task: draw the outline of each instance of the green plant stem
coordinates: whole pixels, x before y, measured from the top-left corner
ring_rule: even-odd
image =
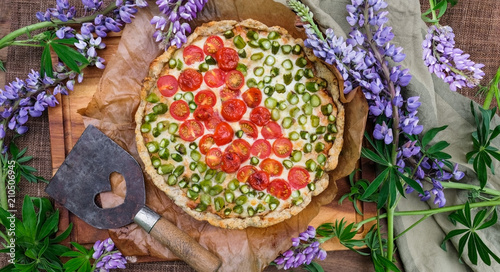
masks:
[[[6,186],[6,180],[7,174],[6,176],[7,171],[5,171],[5,165],[1,165],[0,168],[0,179],[1,177],[0,184],[0,207],[7,211],[8,209],[7,193]],[[0,147],[3,146],[3,140],[4,139],[0,140]],[[1,122],[4,123],[5,121]],[[7,163],[7,161],[4,162]]]
[[[498,91],[498,87],[500,80],[500,67],[499,67],[493,79],[490,83],[489,85],[488,92],[483,105],[483,109],[489,110],[490,106],[494,96],[497,100],[497,104],[500,106]]]
[[[409,227],[399,234],[394,238],[396,240],[414,227],[418,225],[420,223],[432,215],[426,215],[424,216]]]
[[[485,188],[481,189],[481,187],[479,186],[468,184],[453,182],[441,182],[443,188],[452,189],[456,189],[473,190],[477,190],[487,194],[496,196],[500,196],[500,191],[494,190],[495,189]]]
[[[387,209],[387,259],[391,261],[392,262],[393,261],[394,243],[394,224],[395,204]],[[390,202],[390,197],[389,195],[388,202],[389,204]]]
[[[91,15],[83,17],[70,20],[66,22],[59,20],[48,21],[36,23],[31,25],[20,28],[11,32],[2,38],[0,40],[0,49],[1,49],[12,44],[16,38],[24,34],[27,34],[35,30],[41,29],[58,26],[58,25],[79,24],[86,22],[93,21],[95,17],[101,14],[106,14],[110,12],[116,8],[116,2],[113,0],[110,4],[101,11]]]
[[[429,0],[430,10],[431,8],[432,20],[437,22],[433,23],[435,24],[438,25],[436,12],[434,9],[435,7],[435,3],[434,0]]]
[[[460,204],[462,205],[457,205],[440,208],[438,208],[427,210],[403,211],[398,212],[394,212],[393,216],[401,216],[424,215],[432,215],[440,213],[456,211],[465,208],[465,204]],[[474,203],[469,204],[471,208],[487,207],[496,206],[500,205],[500,200],[492,200],[494,201],[489,201]],[[363,225],[372,221],[377,220],[377,216],[372,217],[360,222],[355,225],[357,230]],[[378,217],[381,218],[387,218],[387,214],[383,214]]]

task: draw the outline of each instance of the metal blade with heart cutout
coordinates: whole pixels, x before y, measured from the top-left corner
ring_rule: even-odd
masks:
[[[90,125],[85,130],[47,187],[46,192],[70,211],[89,224],[100,229],[109,229],[118,228],[134,222],[138,224],[180,258],[198,271],[217,271],[221,264],[219,258],[203,247],[192,238],[173,224],[157,214],[145,205],[146,196],[143,173],[140,166],[132,156],[98,129]],[[100,192],[111,191],[110,176],[115,171],[123,176],[126,183],[126,196],[123,203],[113,208],[101,208],[95,202],[96,197]]]

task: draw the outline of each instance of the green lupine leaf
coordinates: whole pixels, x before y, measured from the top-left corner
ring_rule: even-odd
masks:
[[[389,162],[384,159],[380,156],[374,152],[366,148],[362,148],[361,152],[361,156],[371,160],[379,164],[387,166],[389,165]]]
[[[487,143],[487,145],[489,145],[491,140],[495,139],[500,133],[500,125],[498,126],[496,126],[494,130],[491,133],[489,139]]]
[[[51,43],[51,47],[55,50],[54,51],[64,64],[68,66],[69,69],[78,73],[82,73],[80,69],[79,64],[88,64],[89,62],[84,56],[74,49],[70,47],[60,44],[55,43]]]
[[[386,204],[387,200],[388,199],[391,192],[390,187],[391,189],[390,182],[384,181],[382,187],[379,192],[379,195],[377,203],[377,208],[380,209]]]
[[[22,216],[23,224],[26,230],[32,233],[32,237],[34,238],[36,233],[36,218],[37,218],[31,198],[27,195],[25,195],[23,205],[22,212]]]
[[[303,267],[306,271],[315,272],[324,272],[323,268],[319,264],[315,262],[313,262],[309,263],[311,264],[303,265]]]
[[[363,199],[367,198],[375,192],[386,178],[387,178],[390,168],[386,168],[379,176],[377,176],[369,186],[361,197]]]
[[[424,191],[421,185],[419,184],[414,180],[406,176],[398,171],[398,174],[407,184],[418,192],[422,194],[424,194]]]
[[[486,215],[487,214],[487,210],[483,209],[478,212],[477,213],[474,218],[472,225],[473,228],[477,228],[482,221]]]
[[[79,251],[85,254],[88,254],[89,251],[86,248],[79,244],[75,242],[71,242],[71,246],[72,245]]]
[[[2,60],[0,60],[0,71],[6,72],[6,69]]]
[[[464,234],[465,235],[461,237],[459,241],[459,256],[461,257],[465,248],[465,244],[466,245],[470,235],[470,232],[468,232]]]
[[[377,254],[377,258],[382,266],[386,268],[390,269],[390,271],[400,272],[399,268],[392,262],[383,256],[379,254]]]
[[[500,161],[500,153],[498,151],[488,150],[490,149],[485,149],[486,152],[492,156],[497,160]],[[494,169],[493,167],[492,170]]]
[[[481,258],[482,261],[489,266],[491,265],[491,260],[489,256],[488,249],[487,251],[488,248],[481,239],[477,233],[474,233],[472,237],[474,240],[477,248],[477,252]]]
[[[66,239],[70,235],[73,225],[74,224],[70,223],[67,229],[62,233],[55,238],[50,241],[53,243],[59,243]]]
[[[401,181],[399,177],[399,173],[401,173],[395,168],[393,168],[390,174],[390,179],[389,179],[396,187],[400,194],[404,197],[405,197],[405,194],[403,186]]]
[[[448,127],[446,124],[445,126],[434,128],[433,128],[426,132],[422,139],[422,147],[426,147],[435,137],[439,132],[444,130]]]
[[[447,153],[443,152],[436,152],[432,154],[432,157],[436,159],[445,160],[450,159],[453,157]]]
[[[43,225],[40,230],[40,231],[37,235],[36,239],[40,240],[48,236],[53,233],[57,232],[57,228],[59,221],[59,211],[57,211],[51,215],[43,224]]]
[[[480,226],[476,229],[479,230],[484,229],[494,225],[497,221],[498,220],[498,216],[496,210],[497,209],[493,209],[493,213],[491,219],[485,222]]]
[[[444,141],[441,141],[433,145],[428,149],[425,151],[429,154],[432,154],[441,151],[450,145],[448,142]]]
[[[447,241],[453,237],[459,235],[468,231],[468,229],[456,229],[451,231],[446,235],[441,244],[441,248],[445,251],[447,251],[446,244]]]
[[[43,78],[46,74],[49,77],[53,77],[52,59],[51,58],[50,53],[50,49],[49,45],[46,45],[44,48],[43,53],[42,51],[41,64],[40,74]]]
[[[422,16],[424,16],[429,15],[432,11],[430,8],[428,9],[424,12],[423,11]]]
[[[52,43],[64,44],[69,45],[75,45],[73,44],[78,43],[78,40],[75,38],[67,38],[65,39],[58,39],[52,40]]]
[[[428,17],[422,17],[422,20],[427,23],[437,23],[438,21],[439,20],[435,20]]]
[[[467,246],[468,250],[468,257],[472,264],[477,265],[477,259],[478,261],[477,254],[477,250],[475,238],[474,236],[478,234],[474,233],[471,233],[470,237],[469,237]]]
[[[450,220],[453,220],[463,225],[467,226],[468,223],[467,220],[464,215],[462,210],[458,211],[457,211],[449,215]]]
[[[445,2],[444,1],[445,5],[444,3],[443,7],[439,8],[439,12],[437,16],[438,19],[442,17],[446,11],[447,9],[447,3]]]
[[[71,272],[76,271],[81,267],[82,267],[85,262],[87,262],[88,261],[82,258],[74,258],[69,260],[64,264],[64,266],[65,272]]]

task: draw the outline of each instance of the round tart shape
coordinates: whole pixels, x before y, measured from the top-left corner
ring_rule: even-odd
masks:
[[[195,29],[181,49],[170,48],[150,65],[149,73],[143,83],[141,102],[136,114],[136,137],[138,150],[147,172],[156,186],[162,190],[183,210],[198,220],[206,220],[212,225],[224,228],[242,229],[248,227],[267,227],[283,221],[300,212],[311,202],[312,196],[319,194],[329,185],[328,172],[336,167],[343,142],[344,113],[334,75],[304,46],[302,40],[293,38],[282,27],[270,27],[250,19],[241,22],[231,21],[210,22]]]

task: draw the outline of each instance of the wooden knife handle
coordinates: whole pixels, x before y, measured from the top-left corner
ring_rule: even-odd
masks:
[[[168,248],[176,255],[197,271],[204,272],[216,272],[221,265],[221,261],[213,254],[202,246],[190,236],[173,224],[167,220],[161,217],[151,230],[150,234]]]
[[[221,265],[221,262],[218,257],[203,247],[190,236],[146,206],[143,206],[134,217],[134,221],[156,239],[172,251],[177,256],[183,260],[194,269],[201,272],[213,272],[218,270]]]

